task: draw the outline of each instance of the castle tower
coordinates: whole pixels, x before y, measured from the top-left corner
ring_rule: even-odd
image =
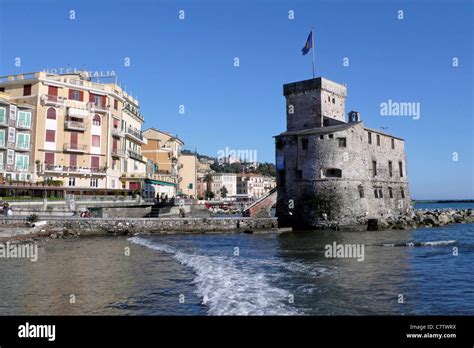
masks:
[[[284,95],[286,99],[287,121],[287,131],[294,131],[312,128],[321,127],[343,123],[345,122],[345,100],[347,93],[345,86],[321,77],[312,79],[288,84],[284,84]]]

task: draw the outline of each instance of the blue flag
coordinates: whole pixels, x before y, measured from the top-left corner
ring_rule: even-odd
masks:
[[[302,49],[302,54],[305,55],[307,54],[312,47],[312,30],[308,36],[307,40],[304,47]]]

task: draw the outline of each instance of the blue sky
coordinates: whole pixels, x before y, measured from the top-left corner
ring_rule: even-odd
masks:
[[[268,0],[238,1],[146,1],[142,0],[46,1],[0,0],[0,74],[5,75],[68,66],[90,70],[115,71],[123,85],[139,98],[146,127],[156,127],[176,134],[184,140],[187,148],[211,155],[224,148],[257,150],[258,160],[275,162],[273,136],[285,130],[285,102],[282,92],[282,84],[311,78],[311,55],[302,56],[301,51],[311,26],[315,29],[316,74],[347,85],[346,111],[358,110],[367,126],[374,128],[388,127],[388,132],[406,139],[409,178],[413,199],[446,198],[474,198],[473,87],[473,1],[272,1]],[[421,116],[419,120],[408,117],[386,117],[380,115],[380,103],[390,100],[421,103]],[[404,20],[397,19],[397,10],[404,10]],[[459,67],[452,67],[453,56],[459,58]],[[76,20],[69,20],[69,10],[75,10]],[[185,20],[178,20],[179,10],[185,10]],[[21,57],[21,67],[14,67],[15,57]],[[185,105],[185,115],[178,114],[180,104]],[[130,57],[130,67],[123,66],[125,57]],[[240,58],[240,67],[234,67],[234,57]],[[343,67],[343,57],[349,58],[349,67]],[[459,160],[453,162],[453,152],[458,152]],[[287,18],[290,10],[294,11],[294,20]]]

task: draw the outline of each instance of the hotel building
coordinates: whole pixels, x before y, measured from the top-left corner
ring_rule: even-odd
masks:
[[[141,153],[141,147],[147,143],[140,130],[144,120],[139,111],[138,100],[129,95],[115,83],[96,83],[91,81],[87,72],[72,73],[57,75],[44,72],[34,73],[0,77],[0,91],[10,94],[10,102],[18,105],[29,104],[36,112],[36,124],[30,138],[32,142],[31,155],[35,164],[31,174],[33,181],[50,180],[62,180],[65,187],[108,189],[141,189],[138,177],[146,175],[146,162]]]

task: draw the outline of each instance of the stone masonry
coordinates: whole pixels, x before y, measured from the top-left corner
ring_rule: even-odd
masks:
[[[278,196],[277,201],[277,214],[280,226],[286,225],[308,227],[315,227],[326,221],[336,221],[342,224],[350,224],[366,222],[370,218],[377,218],[404,215],[412,211],[407,176],[407,168],[404,147],[404,140],[381,131],[365,127],[358,112],[353,111],[349,112],[349,120],[345,121],[345,107],[346,87],[323,78],[312,79],[284,85],[284,93],[287,105],[287,130],[276,137],[276,155]]]

